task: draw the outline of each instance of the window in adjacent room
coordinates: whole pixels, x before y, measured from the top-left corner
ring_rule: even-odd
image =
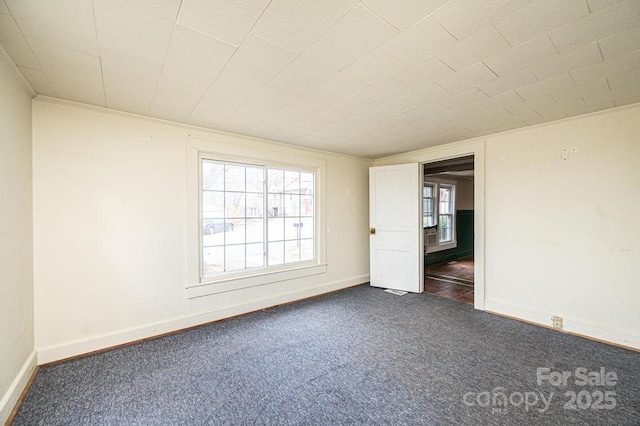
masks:
[[[454,214],[455,212],[453,195],[454,189],[454,185],[440,184],[439,187],[439,196],[438,217],[439,243],[453,242],[453,234]]]
[[[433,252],[456,247],[455,222],[455,191],[456,187],[455,182],[438,179],[429,179],[429,181],[425,181],[423,187],[423,226],[425,229],[425,244],[428,252]]]
[[[434,195],[435,185],[425,183],[423,189],[423,227],[430,227],[436,225],[435,216],[435,211],[434,206],[435,202]]]

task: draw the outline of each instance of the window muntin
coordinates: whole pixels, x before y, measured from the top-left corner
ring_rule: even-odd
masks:
[[[201,162],[201,280],[226,274],[265,269],[278,266],[315,260],[315,176],[313,172],[248,164],[225,162],[202,157]]]

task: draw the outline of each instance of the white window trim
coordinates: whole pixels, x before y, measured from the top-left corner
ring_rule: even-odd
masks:
[[[286,148],[272,151],[259,148],[247,147],[231,149],[228,145],[211,141],[188,138],[186,145],[187,195],[186,203],[187,227],[187,282],[186,287],[188,299],[226,292],[325,273],[327,269],[326,258],[326,160],[287,152]],[[315,261],[301,262],[288,265],[280,265],[259,270],[253,270],[231,275],[223,275],[201,279],[200,254],[201,247],[200,216],[200,162],[203,155],[208,158],[231,162],[257,164],[268,166],[313,171],[315,175],[315,235]],[[242,155],[233,155],[237,151],[243,151]]]
[[[452,241],[441,243],[438,236],[438,244],[426,247],[427,254],[446,250],[450,249],[457,248],[457,243],[456,224],[457,220],[456,216],[457,204],[456,200],[457,182],[455,181],[426,177],[423,183],[435,185],[435,201],[434,208],[438,226],[439,226],[439,191],[440,185],[452,186],[452,191],[451,196],[454,201],[453,205],[452,226]]]

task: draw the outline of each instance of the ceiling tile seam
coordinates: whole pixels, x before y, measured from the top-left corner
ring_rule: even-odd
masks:
[[[330,108],[334,108],[341,109],[334,106],[339,103],[341,100],[337,98],[336,99],[336,100],[329,104],[325,107],[317,111],[316,115],[319,113],[324,111]],[[294,105],[304,107],[304,106],[298,103],[297,102],[305,96],[299,96],[299,97],[292,101],[289,105]],[[286,106],[278,110],[278,112],[285,108]],[[281,89],[282,90],[286,91],[287,90]],[[277,112],[273,114],[277,114]]]
[[[360,2],[361,7],[391,27],[397,31],[398,31],[398,34],[402,33],[402,30],[398,28],[382,17],[370,9],[365,5],[361,3]]]
[[[153,96],[149,105],[146,115],[150,115],[152,106],[156,98],[158,86],[162,75],[171,43],[176,30],[183,5],[183,0],[180,0],[180,4],[175,18],[173,27],[166,48],[163,58],[161,67],[157,77],[155,87],[154,86]]]
[[[330,22],[330,24],[333,20],[319,13],[307,5],[303,3],[302,3],[298,0],[294,0],[297,4],[310,11],[315,15],[316,15],[324,20]],[[362,0],[361,0],[346,13],[339,18],[334,22],[330,25],[332,26],[337,22],[339,22],[346,14],[350,12],[361,3]],[[271,2],[268,4],[271,5]]]
[[[529,40],[519,44],[513,45],[512,44],[498,28],[496,27],[495,22],[491,22],[487,27],[489,26],[489,25],[493,27],[500,36],[510,48],[513,48],[521,44],[528,42]],[[480,30],[476,31],[476,33],[480,31],[485,28],[483,28]],[[498,54],[504,52],[504,51],[500,52],[495,53]],[[505,51],[507,50],[509,49],[505,49]]]
[[[602,13],[602,11],[608,9],[606,8],[595,12],[591,12],[589,4],[587,0],[586,0],[587,9],[589,10],[589,14],[581,17],[576,18],[564,24],[557,27],[551,29],[546,32],[546,34],[554,47],[559,56],[562,54],[558,49],[557,44],[553,40],[551,36],[551,32],[557,31],[572,25],[577,21],[581,20],[593,15],[597,15]],[[579,46],[578,48],[583,47]],[[607,38],[609,37],[604,37]],[[600,40],[595,40],[598,41]],[[601,55],[602,57],[602,52]]]
[[[557,55],[560,56],[561,54],[556,43],[554,43],[553,38],[552,40],[551,36],[549,32],[545,33],[545,34],[551,43],[555,50]]]
[[[290,53],[295,55],[295,52],[273,41],[263,37],[257,34],[250,31],[249,31],[248,35],[258,38],[276,46]]]
[[[587,8],[587,9],[589,12],[589,14],[593,14],[595,12],[593,11],[592,10],[588,0],[585,0]]]
[[[220,69],[218,73],[213,79],[207,88],[203,93],[194,106],[184,119],[184,123],[186,123],[197,108],[201,103],[205,96],[213,86],[217,80],[229,64],[235,55],[238,51],[240,47],[245,41],[250,34],[269,8],[273,2],[270,1],[268,5],[260,14],[251,27],[247,32],[238,45],[229,57],[224,65]],[[227,116],[225,120],[232,116],[238,109],[245,105],[249,101],[247,100],[234,109]],[[274,75],[265,85],[276,77]],[[182,0],[180,10],[182,9]]]
[[[34,52],[32,47],[23,30],[16,19],[14,13],[5,1],[5,4],[10,13],[12,19],[19,30],[26,43],[29,50],[40,68],[39,70],[44,76],[56,97],[59,97],[58,93],[41,64],[39,59]],[[18,68],[18,72],[22,75],[22,74]],[[32,87],[30,83],[29,82],[29,87]],[[27,82],[26,77],[23,76]],[[31,89],[36,93],[34,89]]]
[[[250,34],[258,37],[280,47],[277,43],[275,43],[268,39],[256,35],[252,32],[255,27],[262,17],[273,3],[270,1],[267,7],[265,8],[244,37],[215,78],[187,116],[185,123],[200,104],[205,95],[211,88],[235,55],[239,48]],[[231,117],[236,112],[250,101],[253,96],[252,96],[234,109],[227,117]],[[318,40],[331,28],[340,20],[338,20],[330,25],[327,29],[309,44],[309,46],[316,42]],[[296,0],[296,3],[312,11],[316,15],[322,18],[322,19],[330,22],[329,19],[319,14],[305,5]],[[305,48],[287,64],[287,66],[293,62],[303,54],[307,49]],[[275,75],[264,84],[263,87],[267,86],[268,84],[280,74],[281,71]],[[357,7],[359,3],[351,8],[348,13]],[[288,49],[282,48],[289,52],[294,53]]]
[[[236,45],[227,41],[218,38],[202,31],[192,27],[177,20],[176,25],[179,25],[192,31],[204,36],[208,38],[224,44],[232,47],[237,48],[241,45],[240,44]]]
[[[482,60],[478,63],[481,63],[487,68],[495,75],[496,79],[500,78],[501,76],[495,71],[486,65],[486,63],[484,63],[484,60]],[[473,64],[468,67],[475,65],[476,64]],[[491,97],[491,96],[487,94],[487,96]],[[492,81],[494,80],[489,80]]]
[[[96,41],[97,48],[98,52],[98,57],[100,65],[100,71],[102,83],[102,90],[104,99],[105,107],[109,108],[107,100],[106,87],[105,83],[101,51],[100,44],[98,34],[95,12],[94,0],[91,1],[94,30]]]
[[[304,49],[296,56],[292,60],[287,66],[292,63],[302,55],[309,47],[315,43],[340,21],[345,16],[361,4],[361,2],[358,2],[338,20],[330,24],[326,30],[324,31],[317,37]],[[254,23],[238,46],[241,46],[250,33],[255,36],[252,32],[254,28],[268,9],[271,4],[271,1]],[[238,47],[229,58],[216,77],[204,93],[207,93],[232,59],[239,47]],[[252,96],[234,109],[226,118],[229,118],[250,101],[254,97]],[[331,22],[329,19],[319,14],[297,0],[296,3],[312,11],[316,15],[327,21]],[[194,107],[187,116],[185,123],[201,102],[205,95],[203,94]],[[266,86],[280,74],[280,71],[265,83],[262,87]],[[347,64],[341,69],[335,72],[341,72],[353,63],[353,62]],[[260,37],[260,38],[278,46],[279,45],[266,38]],[[285,108],[286,106],[279,109],[279,111]],[[292,53],[289,49],[284,49]],[[298,99],[302,97],[302,94]]]
[[[570,75],[569,76],[574,85],[574,87],[577,87],[578,85],[573,76],[571,71],[574,71],[572,70],[571,70],[566,73]]]
[[[21,86],[27,91],[31,98],[35,98],[38,94],[23,74],[10,56],[6,51],[2,45],[0,45],[0,62],[4,62],[7,66],[9,70],[15,77],[18,81]]]
[[[435,81],[432,80],[431,83],[439,87],[447,92],[449,92],[445,95],[440,97],[438,97],[433,101],[438,101],[443,99],[449,96],[454,96],[468,89],[463,89],[463,90],[456,93],[455,93],[448,89],[444,87],[440,84]],[[446,107],[446,105],[442,104],[442,105]],[[441,78],[440,81],[442,80]]]
[[[251,4],[245,0],[240,0],[241,2],[250,7],[259,11],[261,10],[261,9]],[[264,9],[268,8],[270,5],[272,1],[270,0],[267,5]]]
[[[510,111],[504,107],[503,107],[499,108],[499,109],[504,111],[511,116],[517,119],[517,117]],[[518,120],[516,121],[520,121],[522,120]]]
[[[484,94],[489,98],[486,99],[490,99],[494,97],[485,92],[477,85],[478,86],[472,86],[480,92]],[[494,70],[490,70],[494,73],[495,76],[495,72],[492,71]],[[489,81],[493,81],[495,80],[491,80]],[[499,78],[498,75],[497,78]],[[505,93],[504,91],[503,93]]]
[[[596,41],[596,42],[599,52],[602,62],[606,61],[605,60],[604,55],[603,55],[600,43],[600,40]]]
[[[459,39],[440,23],[433,14],[439,10],[440,8],[437,9],[437,10],[426,16],[419,21],[415,24],[413,25],[416,25],[425,19],[429,17],[443,30],[453,37],[456,41],[461,41],[464,37]],[[449,3],[445,3],[441,8],[445,6],[445,5]],[[480,29],[484,29],[484,26],[483,28]]]

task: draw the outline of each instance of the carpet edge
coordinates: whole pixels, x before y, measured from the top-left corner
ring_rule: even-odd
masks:
[[[26,359],[18,373],[0,401],[0,424],[5,424],[10,417],[22,393],[29,382],[31,377],[37,366],[37,353],[35,348]]]
[[[367,274],[336,281],[317,286],[289,292],[268,298],[256,300],[219,309],[175,318],[164,321],[144,325],[84,339],[40,348],[36,348],[37,352],[38,365],[46,364],[137,341],[224,319],[283,304],[362,284],[369,281],[369,275]]]
[[[575,335],[623,347],[640,352],[640,336],[630,331],[612,328],[563,315],[563,328],[557,331]],[[553,313],[531,309],[523,306],[497,300],[485,299],[485,312],[502,315],[518,319],[553,330],[551,318],[559,313]]]

